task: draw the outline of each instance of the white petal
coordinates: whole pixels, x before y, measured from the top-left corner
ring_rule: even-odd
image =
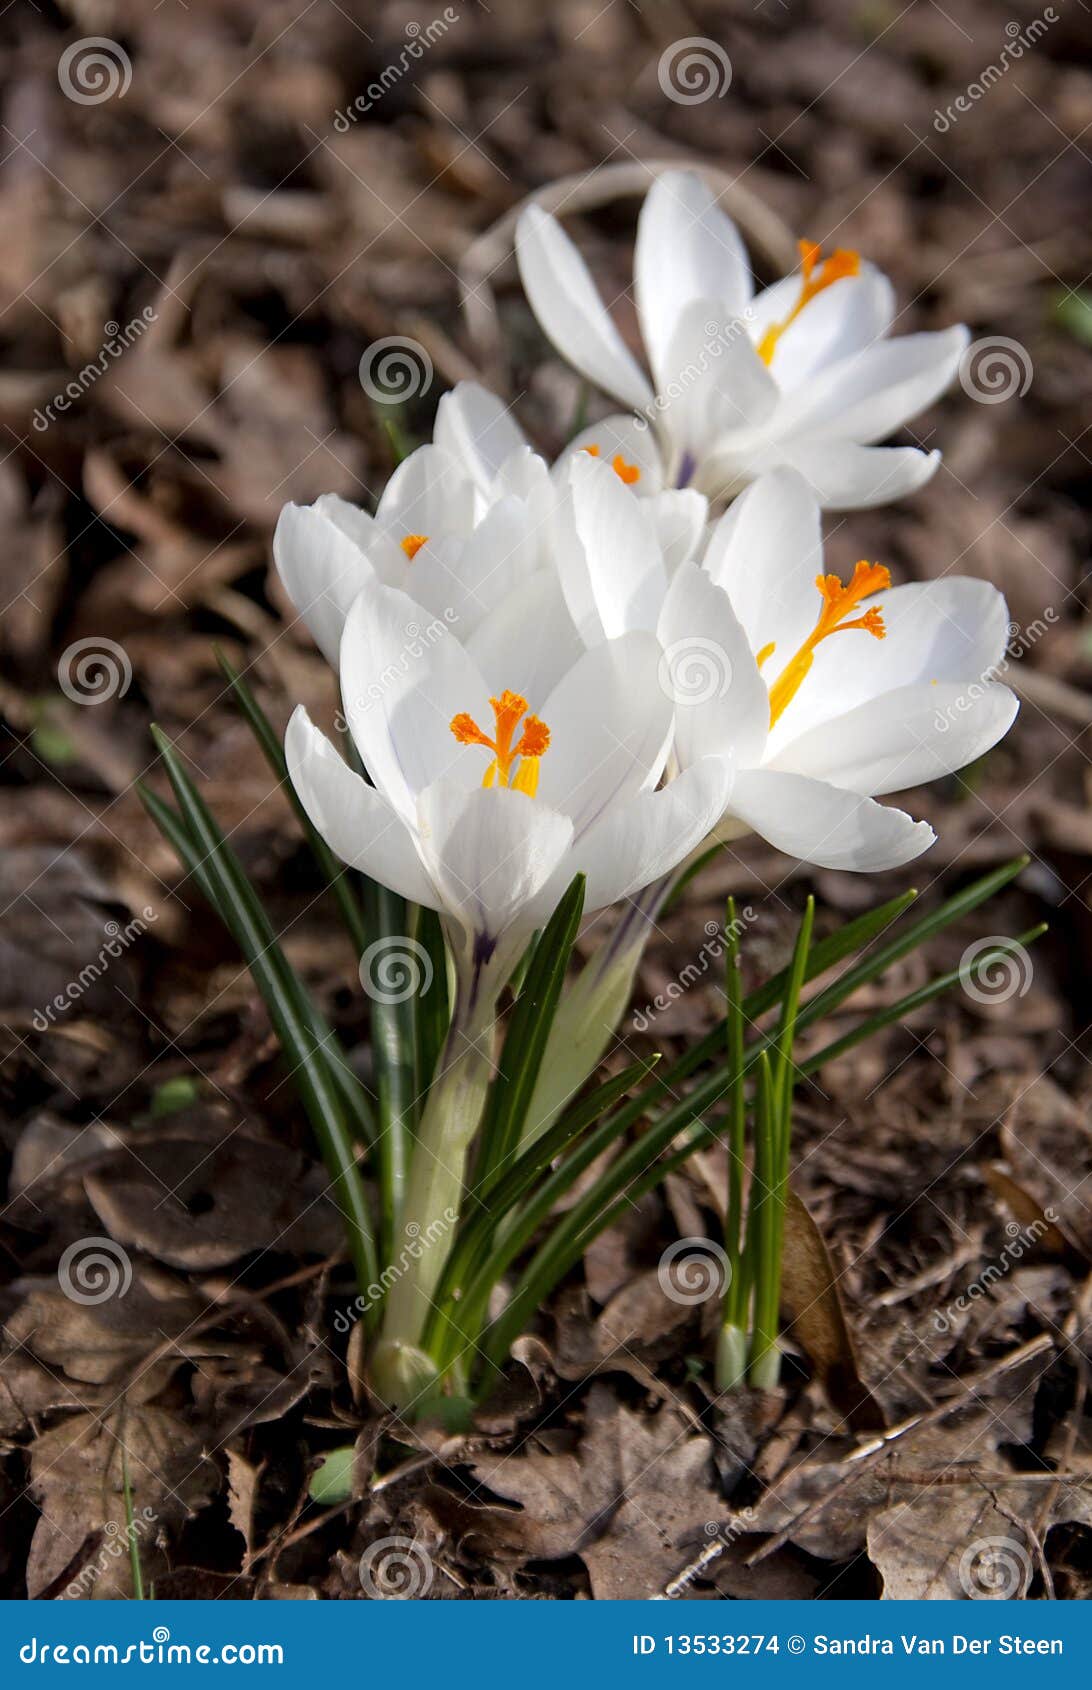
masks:
[[[814,628],[819,603],[814,579],[824,568],[819,504],[804,478],[787,468],[767,472],[746,489],[714,527],[703,564],[709,574],[728,594],[756,655],[772,642],[777,648],[770,660],[771,670],[779,657],[789,658]]]
[[[779,398],[778,386],[753,346],[743,320],[727,315],[715,300],[695,300],[685,308],[678,320],[666,355],[665,374],[656,403],[657,416],[680,454],[700,457],[724,435],[742,429],[757,429],[775,414]]]
[[[831,439],[852,441],[867,445],[883,439],[934,402],[954,378],[970,336],[967,329],[960,325],[938,333],[920,333],[885,340],[827,367],[785,401],[778,427],[787,437],[810,434],[820,429]]]
[[[463,380],[439,400],[433,431],[434,443],[460,462],[471,478],[480,494],[490,496],[497,475],[505,461],[527,444],[507,405],[480,384]]]
[[[915,448],[889,448],[858,445],[843,441],[802,440],[784,444],[770,454],[804,475],[824,509],[837,510],[865,509],[891,502],[915,492],[933,477],[942,459],[939,451],[928,452]]]
[[[527,508],[519,499],[505,498],[494,504],[469,536],[451,541],[440,535],[420,548],[404,572],[406,587],[423,607],[446,617],[465,643],[481,620],[530,575],[536,556],[539,538],[533,533]]]
[[[645,504],[634,497],[608,464],[586,455],[572,459],[569,471],[575,529],[582,551],[592,598],[603,629],[608,639],[634,629],[654,629],[667,584],[667,575],[653,526],[649,523]],[[582,602],[569,603],[575,617],[581,616]]]
[[[767,687],[757,667],[747,636],[734,612],[727,594],[697,565],[689,562],[678,572],[671,585],[659,620],[658,633],[664,652],[660,674],[675,702],[675,754],[683,769],[711,753],[731,755],[740,768],[759,761],[767,738],[769,707]]]
[[[703,546],[708,515],[708,501],[704,495],[691,488],[666,490],[650,501],[652,517],[668,575],[673,575],[683,563],[698,556]]]
[[[611,806],[656,782],[663,769],[670,740],[673,716],[672,702],[658,684],[659,645],[650,634],[636,633],[601,643],[585,653],[546,699],[541,714],[551,733],[551,745],[541,761],[538,800],[572,817],[577,837]]]
[[[857,353],[879,342],[888,334],[895,315],[895,296],[890,281],[872,265],[865,265],[858,276],[842,278],[811,300],[777,340],[770,368],[784,392],[794,392],[826,366]]]
[[[437,446],[430,444],[418,448],[398,465],[387,484],[379,503],[375,519],[397,544],[407,535],[464,535],[470,531],[476,515],[475,489],[470,478],[457,459]]]
[[[866,603],[881,608],[887,635],[880,641],[860,629],[831,634],[816,650],[811,669],[771,735],[770,754],[778,756],[789,743],[811,727],[834,722],[859,705],[874,703],[893,690],[916,684],[952,683],[979,688],[998,677],[1009,632],[1008,611],[1002,594],[988,582],[953,576],[926,583],[911,583],[875,594]],[[775,652],[765,668],[773,678],[794,648]],[[810,598],[812,619],[819,610],[819,596],[813,587]]]
[[[730,813],[785,853],[822,867],[874,872],[899,867],[920,855],[935,839],[932,828],[898,810],[831,785],[796,774],[753,770],[737,772],[729,807]]]
[[[619,413],[610,415],[580,431],[568,444],[557,460],[553,473],[556,481],[564,482],[569,463],[578,454],[593,455],[610,465],[618,454],[627,465],[635,466],[641,474],[632,486],[635,494],[645,496],[657,493],[662,486],[664,469],[662,455],[655,431],[645,419]],[[595,454],[588,452],[593,445],[597,450]]]
[[[412,825],[418,792],[446,773],[465,786],[480,786],[488,754],[457,744],[449,728],[453,715],[467,710],[488,734],[492,724],[487,688],[470,656],[443,617],[435,617],[402,592],[373,583],[358,596],[349,613],[342,640],[340,669],[343,704],[355,742],[374,783]]]
[[[793,740],[773,761],[771,768],[805,774],[861,794],[877,797],[942,778],[985,754],[1006,734],[1016,714],[1019,702],[1007,687],[991,684],[951,683],[903,686]]]
[[[528,699],[531,710],[540,715],[550,691],[579,658],[584,647],[570,616],[556,573],[542,570],[500,602],[480,623],[467,642],[468,650],[494,696],[509,687]]]
[[[289,503],[282,509],[274,532],[273,549],[275,564],[289,596],[327,660],[336,668],[342,631],[348,610],[365,581],[373,577],[373,569],[357,543],[345,533],[343,526],[333,521],[321,500],[318,505],[305,507]]]
[[[742,316],[751,297],[751,275],[746,250],[733,220],[717,206],[716,197],[698,175],[688,171],[668,171],[659,176],[650,189],[640,212],[635,257],[635,290],[643,334],[657,383],[662,389],[673,372],[667,365],[675,327],[685,308],[695,300],[715,300],[725,316]]]
[[[442,779],[419,796],[417,815],[423,854],[445,904],[467,930],[493,946],[511,926],[532,931],[539,917],[532,903],[562,859],[572,838],[572,822],[541,802],[513,789],[467,789]]]
[[[389,889],[414,902],[437,910],[442,904],[420,862],[411,831],[382,796],[348,766],[327,738],[315,727],[303,706],[298,706],[290,720],[285,739],[285,754],[290,778],[312,824],[342,861],[365,873]]]
[[[590,911],[637,892],[677,867],[719,822],[733,788],[731,763],[719,758],[705,758],[659,790],[643,792],[628,803],[614,808],[573,846],[572,863],[588,876],[585,906]]]
[[[522,283],[540,325],[559,353],[595,384],[638,410],[652,402],[650,387],[602,303],[582,257],[556,221],[534,203],[521,214],[516,230],[516,249]]]

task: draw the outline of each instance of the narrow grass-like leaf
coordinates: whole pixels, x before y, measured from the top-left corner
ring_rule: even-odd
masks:
[[[425,1332],[424,1347],[436,1356],[438,1340],[446,1361],[450,1349],[441,1336],[447,1310],[457,1305],[461,1330],[472,1324],[469,1308],[484,1308],[497,1281],[550,1212],[553,1196],[543,1187],[523,1210],[519,1208],[553,1161],[648,1070],[649,1064],[638,1062],[611,1078],[602,1091],[556,1122],[521,1155],[517,1162],[475,1193],[475,1206],[460,1230],[434,1297],[435,1305]],[[498,1217],[508,1217],[502,1241],[490,1248]],[[452,1326],[447,1338],[460,1336]]]
[[[343,1099],[332,1073],[328,1052],[316,1035],[313,1020],[298,1001],[295,980],[272,934],[268,918],[234,855],[167,738],[154,726],[152,731],[164,761],[182,819],[202,857],[202,870],[212,885],[220,912],[233,934],[261,991],[317,1138],[346,1226],[350,1251],[362,1289],[375,1280],[378,1270],[371,1218],[351,1135],[347,1130]]]
[[[637,1142],[626,1146],[606,1171],[561,1220],[525,1270],[507,1307],[486,1334],[482,1346],[487,1367],[501,1367],[510,1345],[532,1313],[576,1261],[594,1237],[717,1133],[701,1116],[716,1107],[731,1082],[731,1068],[721,1067],[703,1078],[692,1094],[666,1111]],[[799,1074],[809,1074],[884,1026],[895,1023],[967,977],[963,969],[947,973],[862,1022],[860,1026],[799,1064]],[[921,940],[968,912],[1019,873],[1026,858],[984,877],[916,925]],[[855,968],[801,1010],[795,1022],[798,1030],[838,1003],[863,982]],[[1041,925],[982,954],[969,972],[975,978],[993,962],[1029,944],[1046,929]],[[748,1049],[746,1067],[751,1069],[772,1042],[766,1034]],[[891,953],[905,954],[906,935],[887,948],[879,968],[869,967],[869,978],[892,960]],[[601,1124],[598,1133],[605,1149],[619,1118],[616,1114]],[[559,1169],[553,1196],[560,1197],[573,1181],[565,1178],[568,1161]],[[668,1156],[663,1154],[676,1136],[684,1139]]]
[[[414,992],[427,978],[427,967],[416,949],[418,941],[408,930],[412,923],[405,899],[374,881],[364,880],[363,892],[367,923],[372,939],[362,955],[361,982],[369,1001],[376,1090],[378,1095],[376,1159],[381,1196],[381,1239],[385,1258],[398,1231],[408,1169],[409,1150],[416,1114],[415,1027]]]
[[[369,1100],[360,1081],[351,1068],[335,1033],[323,1017],[281,953],[264,913],[260,911],[261,919],[265,922],[266,946],[264,957],[251,972],[268,1008],[275,954],[282,963],[299,1010],[312,1026],[316,1042],[329,1059],[334,1077],[345,1103],[348,1117],[364,1142],[372,1144],[375,1137],[375,1125]],[[223,924],[235,936],[232,923],[207,872],[201,851],[175,811],[156,794],[137,782],[138,796]]]
[[[367,946],[368,938],[360,905],[354,893],[349,871],[335,856],[311,822],[289,777],[281,741],[250,687],[222,650],[217,646],[216,654],[220,668],[228,682],[236,702],[270,768],[284,787],[312,852],[337,902],[342,918],[359,957]]]
[[[503,1170],[519,1145],[583,912],[585,877],[578,873],[557,906],[536,945],[519,995],[510,1014],[496,1074],[491,1084],[481,1126],[475,1190],[493,1179],[499,1170]]]

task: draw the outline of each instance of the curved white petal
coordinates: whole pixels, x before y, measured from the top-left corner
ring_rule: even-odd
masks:
[[[1016,715],[1019,701],[1006,686],[974,682],[906,685],[858,707],[834,721],[811,729],[785,746],[769,766],[777,770],[805,774],[861,794],[878,797],[947,776],[985,754],[1006,734]]]
[[[866,603],[880,607],[886,631],[882,641],[855,629],[829,635],[816,649],[811,669],[771,735],[770,754],[777,756],[793,739],[814,726],[831,723],[833,732],[838,732],[838,719],[858,706],[877,702],[886,694],[907,686],[951,683],[980,691],[985,684],[998,679],[1009,631],[1008,613],[1003,595],[989,583],[964,577],[944,577],[932,582],[907,584],[874,594]],[[785,658],[776,650],[763,671],[775,677]],[[808,599],[812,623],[819,609],[819,596],[813,587]],[[784,657],[793,655],[791,646],[784,647]]]
[[[627,803],[614,808],[576,842],[571,853],[572,870],[581,869],[587,876],[585,909],[592,910],[638,892],[675,868],[707,837],[722,816],[732,791],[732,766],[725,758],[707,757],[658,790],[642,792]]]
[[[467,642],[467,649],[494,696],[508,688],[527,698],[532,711],[541,715],[548,694],[580,656],[584,648],[568,610],[558,577],[553,571],[542,570],[512,593],[481,621]]]
[[[843,510],[872,508],[912,494],[932,478],[940,464],[942,454],[911,447],[891,448],[858,445],[844,441],[824,441],[820,438],[787,443],[769,453],[804,476],[824,509]]]
[[[772,673],[779,657],[790,657],[814,627],[819,602],[814,580],[824,570],[820,508],[812,490],[800,474],[786,467],[768,472],[749,485],[714,526],[703,564],[712,580],[725,590],[756,654],[772,643],[776,649],[769,662]]]
[[[280,513],[273,538],[274,561],[289,597],[329,663],[336,668],[342,631],[349,608],[364,583],[375,575],[371,565],[355,540],[346,533],[343,525],[332,520],[328,505],[321,499],[315,506],[286,505]],[[348,505],[344,508],[369,521]]]
[[[691,301],[678,318],[666,354],[665,373],[656,402],[657,417],[684,461],[688,455],[698,458],[711,449],[722,435],[740,430],[759,428],[774,416],[780,399],[777,384],[754,348],[743,320],[729,316],[715,299]]]
[[[443,906],[419,859],[411,831],[386,800],[348,766],[327,738],[315,727],[304,707],[298,706],[289,721],[285,741],[285,754],[290,778],[312,824],[342,861],[365,873],[389,889],[414,902],[437,910]]]
[[[785,394],[798,391],[828,365],[858,353],[885,339],[895,318],[895,293],[887,277],[872,265],[864,265],[859,276],[840,279],[813,299],[779,336],[769,368]]]
[[[934,842],[935,835],[928,823],[916,822],[903,812],[801,774],[759,770],[737,772],[728,811],[786,854],[822,867],[874,872],[899,867],[917,857]]]
[[[416,811],[421,852],[446,907],[482,944],[487,953],[510,928],[532,932],[539,916],[533,902],[552,876],[573,838],[570,819],[513,789],[467,789],[444,778],[420,794]]]
[[[645,199],[639,217],[635,256],[635,292],[645,342],[657,384],[662,388],[673,373],[668,364],[675,327],[685,308],[694,300],[716,300],[726,316],[741,317],[751,298],[752,281],[746,250],[734,221],[718,207],[715,195],[699,176],[689,171],[668,171],[656,178]]]
[[[538,800],[572,817],[576,838],[612,806],[656,782],[662,772],[670,743],[673,715],[672,701],[658,683],[660,653],[658,643],[651,634],[637,632],[593,646],[561,679],[540,712],[551,733],[551,746],[540,762]]]
[[[459,746],[449,728],[453,715],[467,710],[488,734],[492,726],[488,688],[455,633],[441,615],[437,618],[405,594],[374,582],[360,593],[349,612],[342,640],[340,669],[343,705],[357,747],[375,785],[411,825],[416,814],[416,794],[448,772],[456,783],[470,787],[480,785],[486,764],[477,749]]]
[[[395,469],[380,499],[376,514],[376,522],[398,543],[407,535],[465,535],[472,528],[476,514],[475,489],[470,477],[456,458],[438,446],[427,443],[409,454]]]
[[[632,484],[633,492],[641,497],[657,493],[662,488],[664,469],[662,455],[656,433],[646,420],[629,414],[616,413],[588,425],[571,440],[560,455],[553,469],[554,480],[564,482],[569,464],[577,454],[593,455],[610,465],[620,455],[625,465],[638,469],[638,477]]]
[[[651,388],[602,303],[583,259],[557,221],[534,203],[521,214],[516,229],[516,252],[523,286],[540,325],[559,353],[595,384],[638,410],[651,403]]]
[[[784,402],[778,428],[788,437],[822,430],[829,438],[867,445],[883,439],[934,402],[954,379],[970,333],[963,324],[935,333],[920,333],[886,339],[836,363],[830,364]]]
[[[585,455],[573,459],[569,468],[573,520],[594,605],[606,637],[612,638],[632,630],[654,628],[667,585],[666,569],[645,504],[634,497],[608,464]],[[571,604],[575,617],[580,616],[583,604]]]
[[[767,738],[769,707],[767,687],[757,667],[748,638],[731,605],[729,597],[697,563],[685,564],[672,581],[659,619],[658,634],[664,652],[659,672],[675,703],[675,756],[683,769],[714,753],[732,756],[740,768],[759,761]]]
[[[708,515],[708,501],[704,495],[691,488],[665,490],[650,501],[650,511],[669,578],[686,562],[699,556],[703,546]]]
[[[472,381],[462,381],[441,397],[437,409],[433,433],[434,443],[460,462],[474,483],[479,494],[490,497],[496,477],[505,461],[527,444],[507,405],[481,385]]]

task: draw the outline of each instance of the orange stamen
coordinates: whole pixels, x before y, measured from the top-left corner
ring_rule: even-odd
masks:
[[[400,542],[400,546],[409,561],[413,561],[420,549],[427,543],[429,535],[406,534]]]
[[[466,712],[456,713],[449,726],[459,744],[481,746],[495,753],[483,776],[483,787],[491,787],[495,781],[502,787],[511,787],[533,797],[537,789],[539,773],[539,759],[550,746],[550,730],[538,717],[527,713],[527,699],[507,689],[499,697],[489,699],[495,718],[495,732],[492,738],[486,735]],[[522,718],[524,723],[518,740],[513,744],[513,735]],[[518,758],[518,770],[512,772]]]
[[[633,485],[640,479],[641,471],[638,465],[626,461],[621,453],[616,453],[611,461],[611,467],[625,485]],[[597,459],[600,455],[600,445],[592,443],[580,448]]]
[[[890,587],[890,573],[885,566],[858,561],[848,586],[833,574],[819,575],[815,581],[823,603],[814,629],[769,688],[771,730],[795,696],[811,668],[817,646],[832,633],[853,629],[862,630],[881,640],[887,636],[881,606],[870,606],[853,620],[845,620],[863,598]],[[771,642],[759,652],[756,660],[760,668],[776,648]]]
[[[801,240],[798,244],[801,256],[802,274],[802,286],[798,300],[786,317],[779,323],[770,325],[764,332],[757,345],[758,354],[767,366],[771,363],[781,336],[810,301],[838,280],[860,274],[860,256],[855,250],[838,248],[825,260],[820,259],[821,249],[817,243]]]

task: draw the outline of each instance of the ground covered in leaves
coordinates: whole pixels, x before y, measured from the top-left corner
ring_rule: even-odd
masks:
[[[584,0],[468,6],[420,57],[402,51],[433,11],[349,0],[39,0],[0,16],[6,70],[0,173],[0,505],[4,521],[0,704],[0,1142],[3,1152],[0,1589],[34,1597],[129,1595],[128,1534],[161,1596],[827,1597],[971,1594],[983,1542],[1008,1545],[980,1576],[1032,1597],[1092,1594],[1088,1317],[1092,1227],[1089,1041],[1091,633],[1086,588],[1092,241],[1087,213],[1092,89],[1084,9],[1059,1],[1049,30],[945,127],[939,121],[1035,8],[820,0],[642,8]],[[133,782],[154,772],[150,720],[177,738],[305,976],[367,1073],[366,1015],[353,958],[283,800],[225,694],[213,642],[243,667],[278,724],[297,698],[328,718],[333,682],[270,575],[269,536],[281,503],[333,490],[366,502],[391,470],[391,445],[356,375],[362,349],[390,333],[420,341],[436,373],[402,426],[423,433],[442,387],[472,373],[504,387],[544,449],[557,449],[579,396],[538,338],[493,225],[547,179],[662,157],[712,164],[777,215],[750,225],[771,263],[785,228],[863,250],[892,273],[909,329],[966,320],[977,337],[1007,336],[1027,359],[1028,391],[991,404],[957,390],[914,433],[946,454],[938,479],[907,505],[831,522],[832,567],[878,555],[903,579],[959,570],[992,578],[1008,593],[1021,715],[1015,732],[983,765],[912,801],[941,837],[915,872],[927,900],[1026,850],[1030,866],[1000,900],[894,972],[868,1002],[892,1001],[984,935],[1052,925],[994,1004],[960,991],[820,1072],[799,1096],[793,1274],[829,1288],[794,1336],[782,1389],[718,1400],[710,1382],[715,1304],[670,1296],[656,1265],[675,1239],[715,1234],[725,1168],[702,1154],[601,1237],[520,1345],[507,1382],[469,1435],[386,1427],[353,1388],[346,1315],[354,1291],[324,1180],[259,999],[227,940],[140,807]],[[625,1050],[673,1049],[711,1026],[721,1001],[709,944],[729,889],[748,906],[747,973],[756,980],[782,964],[807,889],[819,894],[821,931],[906,886],[810,872],[746,843],[705,874],[650,949]],[[68,43],[92,34],[123,46],[132,80],[115,98],[81,103],[61,91],[57,62]],[[715,36],[733,67],[723,94],[691,104],[667,97],[656,67],[685,36]],[[627,330],[631,202],[574,221]],[[106,636],[122,648],[132,675],[94,706],[73,679],[72,647]],[[131,1275],[123,1295],[73,1300],[64,1267],[90,1238]],[[120,326],[140,323],[69,408],[48,407]],[[324,1453],[352,1444],[357,1456],[316,1501],[311,1480]],[[368,112],[336,120],[386,66],[406,62]]]

